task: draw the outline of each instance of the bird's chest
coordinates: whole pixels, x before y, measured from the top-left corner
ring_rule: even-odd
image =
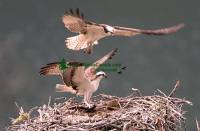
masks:
[[[78,95],[84,95],[86,93],[91,92],[89,93],[94,93],[96,90],[93,84],[91,83],[83,83],[83,84],[77,87],[77,91]]]
[[[98,86],[99,85],[92,83],[94,82],[89,82],[91,83],[87,83],[85,87],[86,87],[86,90],[91,90],[88,92],[95,92],[97,90]]]
[[[97,29],[89,29],[87,34],[91,39],[98,40],[105,37],[109,35],[109,34],[104,32],[103,28],[101,29],[100,27],[97,31]]]
[[[99,85],[99,82],[93,82],[91,83],[92,89],[93,93],[94,92],[98,89]]]

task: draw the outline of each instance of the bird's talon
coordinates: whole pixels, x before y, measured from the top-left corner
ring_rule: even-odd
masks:
[[[86,112],[93,112],[96,107],[96,105],[91,106],[90,108],[90,106],[86,108]]]

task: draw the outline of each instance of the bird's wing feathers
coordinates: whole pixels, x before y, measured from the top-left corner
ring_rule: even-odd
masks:
[[[74,72],[74,75],[72,77],[72,81],[74,85],[78,86],[86,82],[88,82],[88,80],[85,75],[85,67],[84,66],[80,66],[79,68],[78,66]]]
[[[86,82],[88,82],[88,78],[87,80],[84,73],[85,67],[83,66],[80,66],[76,67],[70,67],[66,70],[63,72],[63,80],[65,84],[69,87],[71,87],[76,90],[77,88],[77,87]]]
[[[118,26],[114,26],[113,35],[118,36],[133,36],[139,34],[141,34],[141,32],[139,32],[139,30],[131,28],[120,27]]]
[[[133,36],[139,34],[155,35],[164,35],[173,33],[184,27],[184,24],[179,24],[171,27],[158,29],[150,30],[144,30],[140,29],[130,28],[115,26],[114,27],[113,35],[128,36]]]
[[[56,63],[50,63],[40,69],[40,75],[61,75],[62,71],[61,69],[60,71],[59,62],[54,62]]]
[[[71,8],[69,12],[66,11],[62,18],[62,20],[66,28],[68,28],[71,32],[82,33],[86,32],[86,26],[87,26],[85,21],[84,18],[83,14],[80,14],[79,9],[78,9],[74,12]]]
[[[83,65],[83,63],[74,61],[72,61],[65,63],[59,62],[49,63],[45,66],[41,68],[39,73],[41,74],[39,75],[62,75],[64,70],[70,69],[71,68],[63,67],[65,69],[60,69],[62,68],[62,64],[64,64],[63,66],[77,67]]]
[[[83,63],[77,62],[69,62],[68,61],[67,66],[69,66],[64,69],[61,69],[60,64],[62,64],[63,63],[56,62],[54,63],[50,63],[45,66],[41,68],[40,73],[42,75],[59,75],[61,76],[63,80],[66,85],[66,86],[71,87],[74,89],[76,89],[76,87],[86,80],[87,80],[84,75],[85,66],[84,68]]]
[[[76,11],[74,11],[71,9],[68,11],[66,11],[62,18],[62,20],[66,28],[70,30],[72,32],[86,34],[88,30],[87,30],[89,25],[99,25],[93,22],[84,20],[84,16],[83,13],[80,13],[78,8],[77,7]]]
[[[75,51],[82,49],[84,49],[84,47],[87,47],[87,40],[85,36],[86,35],[81,34],[76,36],[70,37],[69,37],[65,40],[67,48],[74,50],[77,50]]]
[[[79,51],[77,50],[88,48],[89,44],[95,45],[93,44],[98,44],[98,42],[96,42],[99,38],[104,37],[103,27],[98,25],[88,25],[87,29],[87,33],[85,34],[80,34],[76,36],[66,38],[66,40],[65,40],[67,48],[71,49],[72,50]]]
[[[111,51],[100,59],[95,62],[85,70],[86,77],[90,78],[94,76],[93,75],[95,74],[97,68],[100,68],[98,67],[107,61],[107,60],[112,58],[112,56],[114,56],[118,49],[117,48]]]

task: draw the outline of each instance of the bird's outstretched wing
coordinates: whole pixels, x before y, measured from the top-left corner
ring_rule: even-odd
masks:
[[[48,63],[47,65],[41,68],[39,73],[41,74],[39,75],[62,75],[62,74],[65,69],[71,69],[68,67],[78,67],[83,65],[84,64],[79,62],[73,61],[67,62],[65,63],[64,61],[64,64],[61,60],[61,62]]]
[[[73,50],[78,51],[78,50],[86,48],[88,46],[86,42],[87,40],[86,36],[83,34],[82,34],[75,36],[66,38],[66,40],[65,40],[67,48]]]
[[[184,24],[179,24],[171,27],[158,29],[146,30],[133,28],[129,28],[117,26],[114,26],[113,35],[120,36],[133,36],[139,34],[154,35],[164,35],[173,33],[184,27]]]
[[[83,13],[80,13],[78,7],[75,12],[71,9],[67,12],[65,14],[62,18],[62,20],[66,28],[70,30],[72,32],[79,33],[81,34],[71,37],[67,37],[65,41],[66,43],[67,48],[78,51],[78,50],[83,49],[89,48],[91,46],[98,43],[95,39],[104,37],[104,28],[98,24],[90,21],[86,21],[84,18]]]
[[[89,82],[88,81],[85,76],[84,72],[85,68],[84,66],[80,66],[76,67],[77,66],[73,67],[74,66],[70,67],[67,69],[63,71],[63,73],[62,77],[64,82],[67,86],[71,87],[75,90],[76,90],[78,86],[79,86],[85,82]]]
[[[95,39],[93,38],[100,37],[100,38],[104,36],[101,34],[105,33],[103,31],[103,27],[95,25],[90,25],[88,28],[88,33],[86,34],[81,34],[71,37],[66,38],[66,40],[65,40],[67,48],[69,48],[69,49],[77,51],[81,49],[85,49],[89,47],[90,46],[97,45],[98,43],[98,41],[97,40],[93,40]],[[89,33],[89,32],[93,32],[94,33]],[[93,41],[95,42],[92,42]]]
[[[112,58],[116,53],[118,49],[117,48],[113,50],[108,53],[100,59],[95,62],[85,70],[85,74],[87,78],[92,79],[96,71],[96,69],[98,69],[100,65],[104,64],[108,59],[112,59]]]
[[[68,87],[72,87],[73,89],[77,89],[76,88],[78,85],[79,84],[84,80],[83,76],[84,74],[84,70],[83,63],[72,61],[74,62],[69,62],[65,63],[68,65],[63,69],[62,68],[62,63],[60,62],[50,63],[45,66],[41,68],[40,73],[42,75],[60,75],[62,78],[64,82]]]
[[[81,14],[79,10],[77,7],[76,11],[74,11],[71,9],[68,11],[66,11],[62,18],[62,20],[66,28],[70,30],[72,32],[78,33],[85,34],[87,33],[87,29],[88,25],[99,25],[97,24],[96,23],[84,20],[84,15],[82,12]]]
[[[41,74],[39,75],[61,75],[62,73],[62,71],[59,66],[59,62],[54,62],[56,63],[50,63],[45,66],[41,68],[39,73]]]
[[[85,83],[89,82],[85,75],[85,67],[83,66],[79,66],[81,67],[78,67],[74,70],[72,78],[72,84],[76,86],[79,86]]]
[[[82,13],[80,14],[79,10],[78,8],[75,12],[71,9],[68,11],[66,11],[62,18],[62,20],[66,28],[70,30],[71,32],[82,33],[86,32],[86,26],[87,26]]]

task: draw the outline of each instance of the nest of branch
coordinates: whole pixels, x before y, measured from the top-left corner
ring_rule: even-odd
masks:
[[[53,131],[57,130],[62,131],[120,131],[118,130],[129,131],[151,130],[153,131],[157,130],[162,131],[173,131],[186,130],[185,123],[185,118],[184,116],[185,112],[182,108],[184,104],[188,104],[192,105],[192,103],[184,99],[176,98],[172,98],[179,84],[179,80],[172,91],[168,96],[159,90],[160,95],[146,96],[141,96],[140,90],[133,89],[132,94],[126,97],[120,97],[107,95],[103,94],[93,97],[93,102],[95,103],[96,107],[92,109],[87,109],[83,103],[78,102],[73,98],[69,99],[65,102],[61,102],[62,98],[59,99],[59,103],[54,103],[53,106],[50,106],[50,99],[48,104],[40,107],[36,107],[28,112],[24,112],[22,107],[20,108],[19,117],[13,120],[12,125],[7,128],[7,131],[47,131],[45,130]],[[32,114],[33,110],[36,110],[37,115]]]

